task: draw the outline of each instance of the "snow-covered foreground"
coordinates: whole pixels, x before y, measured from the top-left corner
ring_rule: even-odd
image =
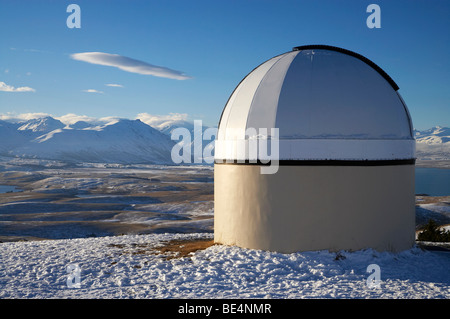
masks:
[[[212,238],[212,234],[167,234],[132,235],[109,237],[0,243],[0,298],[100,298],[196,298],[226,299],[231,298],[384,298],[445,299],[450,298],[450,252],[423,250],[417,247],[400,253],[383,253],[370,250],[351,252],[335,252],[321,251],[285,254],[218,245],[199,250],[187,257],[168,259],[166,254],[158,253],[156,248],[171,240]],[[380,266],[380,288],[368,288],[367,278],[375,273],[366,272],[371,263]],[[67,273],[68,266],[77,264],[81,273]],[[77,284],[76,277],[80,278],[80,288],[70,287]]]

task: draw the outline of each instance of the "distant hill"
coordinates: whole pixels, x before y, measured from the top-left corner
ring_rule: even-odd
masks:
[[[19,125],[18,130],[21,131],[30,131],[36,133],[41,133],[50,132],[57,129],[61,129],[65,127],[65,125],[60,121],[48,116],[40,118],[32,119],[31,119],[27,121],[19,123],[17,124]]]
[[[416,155],[418,159],[427,160],[450,160],[450,128],[446,127],[436,126],[434,127],[423,131],[415,130],[414,129],[414,133],[416,141]]]
[[[80,122],[73,125],[67,126],[61,122],[50,117],[46,117],[17,123],[11,123],[4,121],[0,121],[0,155],[14,157],[48,159],[72,162],[135,163],[171,164],[171,150],[175,142],[171,140],[170,136],[138,120],[123,119],[100,125],[93,125],[86,122]]]

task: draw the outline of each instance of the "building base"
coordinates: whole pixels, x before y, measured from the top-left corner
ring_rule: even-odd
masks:
[[[371,248],[380,251],[399,251],[411,248],[415,240],[415,212],[414,165],[350,166],[280,166],[277,174],[261,174],[259,165],[231,164],[214,164],[214,239],[216,243],[286,253],[316,250],[357,250]]]

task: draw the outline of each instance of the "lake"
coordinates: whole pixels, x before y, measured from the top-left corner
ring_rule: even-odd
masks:
[[[21,191],[21,190],[14,186],[6,185],[0,185],[0,193],[14,192]]]
[[[450,169],[432,168],[420,167],[416,167],[415,172],[416,172],[415,177],[415,188],[416,186],[415,193],[418,194],[427,194],[431,196],[446,196],[450,195]]]

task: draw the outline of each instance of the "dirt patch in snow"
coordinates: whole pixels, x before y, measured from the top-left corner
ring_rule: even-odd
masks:
[[[198,239],[193,239],[183,240],[177,239],[166,242],[161,242],[162,246],[156,247],[151,244],[131,244],[127,245],[121,244],[110,244],[109,247],[113,247],[117,248],[122,249],[121,254],[143,255],[145,254],[158,255],[162,255],[163,258],[167,260],[179,258],[189,257],[193,253],[199,250],[203,250],[215,244],[213,239],[207,239],[202,238]]]
[[[208,239],[194,239],[192,240],[172,240],[168,242],[164,243],[163,242],[164,246],[156,248],[159,253],[167,255],[166,259],[189,257],[190,254],[195,252],[199,250],[202,250],[214,245],[214,240]]]

